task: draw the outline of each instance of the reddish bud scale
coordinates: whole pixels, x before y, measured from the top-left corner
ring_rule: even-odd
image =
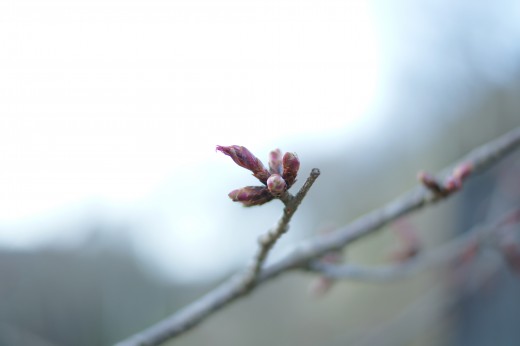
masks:
[[[271,174],[282,174],[282,154],[280,150],[281,149],[276,149],[270,152],[269,161],[269,170]]]
[[[464,163],[455,168],[452,174],[446,181],[444,188],[449,193],[457,191],[461,189],[463,180],[468,177],[471,173],[472,169],[472,165],[468,163]]]
[[[453,173],[453,176],[458,179],[463,180],[468,177],[471,173],[473,169],[473,167],[471,163],[463,163],[456,168]]]
[[[444,188],[447,193],[451,193],[460,190],[462,187],[462,180],[455,177],[452,177],[448,178],[444,186]]]
[[[300,162],[296,154],[287,152],[283,157],[282,162],[283,168],[283,172],[282,177],[286,181],[288,189],[292,186],[296,180],[296,177],[300,166]]]
[[[218,146],[215,148],[231,158],[236,164],[253,172],[253,175],[263,183],[266,184],[268,177],[269,179],[270,174],[265,168],[261,161],[255,156],[246,148],[242,146],[233,145],[231,146]]]
[[[262,186],[249,186],[231,191],[228,195],[234,202],[241,202],[244,206],[248,207],[257,205],[261,205],[268,202],[272,200],[273,198],[272,194],[268,190],[268,189]]]
[[[431,175],[426,172],[422,171],[418,173],[418,180],[426,187],[432,191],[437,194],[442,194],[443,190],[439,184]]]

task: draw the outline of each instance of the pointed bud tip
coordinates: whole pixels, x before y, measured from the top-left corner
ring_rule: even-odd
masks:
[[[267,179],[269,176],[269,172],[265,168],[260,160],[255,156],[246,148],[242,146],[235,145],[229,146],[223,146],[217,145],[216,150],[221,152],[230,157],[236,164],[253,172],[253,175],[265,184]]]

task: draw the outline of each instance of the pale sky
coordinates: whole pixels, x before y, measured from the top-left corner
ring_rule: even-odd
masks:
[[[192,263],[195,272],[211,271],[214,259],[231,249],[210,250],[220,228],[227,226],[221,212],[210,205],[185,203],[178,195],[163,197],[160,188],[178,183],[177,189],[201,200],[215,183],[212,179],[239,175],[228,159],[215,153],[215,145],[241,144],[257,150],[263,160],[270,149],[307,136],[321,136],[323,143],[334,140],[334,135],[370,120],[368,114],[377,93],[380,63],[373,14],[366,1],[199,1],[117,1],[68,0],[46,1],[17,0],[0,2],[0,229],[0,245],[26,247],[74,238],[74,233],[61,233],[94,205],[117,218],[140,219],[148,232],[133,234],[136,250],[149,254],[150,261],[183,277],[173,262]],[[205,219],[197,218],[202,208],[207,208]],[[192,228],[193,232],[175,232],[171,229]],[[225,208],[239,207],[230,203]],[[224,194],[222,203],[229,202]]]

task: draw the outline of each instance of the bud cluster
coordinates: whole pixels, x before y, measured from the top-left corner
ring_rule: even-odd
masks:
[[[238,165],[251,171],[256,178],[266,186],[249,186],[231,191],[228,196],[235,202],[241,202],[244,206],[248,206],[260,205],[270,201],[275,198],[280,196],[295,183],[300,164],[298,157],[295,153],[286,153],[282,157],[282,153],[279,148],[272,151],[269,156],[268,170],[264,167],[263,163],[246,148],[242,146],[234,145],[230,146],[217,146],[215,149],[230,157]]]

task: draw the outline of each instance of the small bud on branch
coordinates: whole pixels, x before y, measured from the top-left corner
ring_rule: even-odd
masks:
[[[467,178],[471,174],[473,167],[471,163],[463,163],[455,168],[452,174],[446,179],[444,184],[442,185],[429,174],[426,172],[421,171],[418,175],[418,180],[422,182],[422,184],[437,195],[442,197],[446,197],[462,188],[463,180]]]
[[[443,189],[440,185],[433,177],[433,176],[426,172],[422,171],[418,173],[418,179],[423,185],[436,194],[442,195],[443,191]]]
[[[284,179],[278,174],[272,174],[267,181],[267,185],[269,190],[273,196],[279,196],[286,190],[287,186],[287,185]]]
[[[296,177],[300,166],[300,162],[296,154],[287,152],[283,157],[283,174],[282,176],[286,182],[289,189],[293,185],[296,180]]]
[[[253,172],[253,175],[263,183],[266,184],[268,178],[270,174],[265,168],[261,161],[255,156],[246,148],[242,146],[233,145],[231,146],[218,146],[215,148],[231,158],[236,164]]]
[[[261,205],[271,201],[273,197],[267,188],[259,186],[249,186],[231,191],[228,195],[232,200],[236,202],[241,202],[245,206],[249,207],[250,206]]]

